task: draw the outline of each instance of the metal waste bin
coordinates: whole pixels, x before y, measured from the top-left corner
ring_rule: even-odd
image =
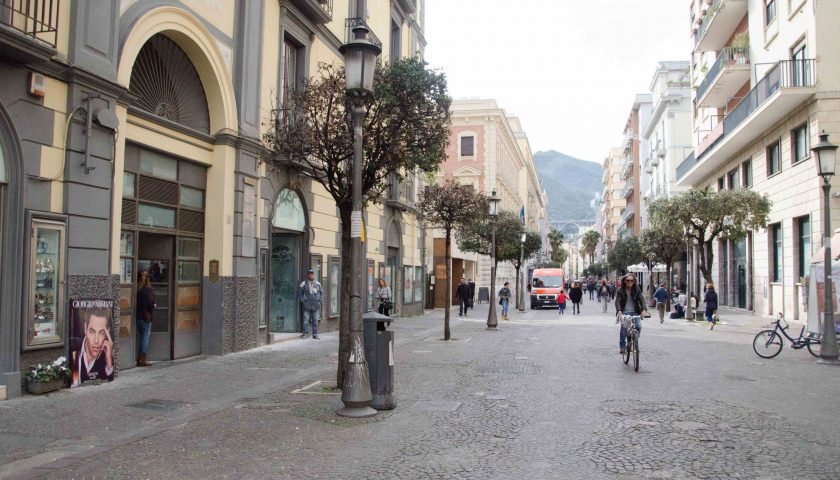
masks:
[[[364,344],[366,361],[369,369],[372,398],[371,407],[377,410],[387,410],[394,409],[396,405],[394,393],[394,354],[393,350],[394,332],[386,329],[394,319],[390,317],[374,312],[363,315],[364,331]]]

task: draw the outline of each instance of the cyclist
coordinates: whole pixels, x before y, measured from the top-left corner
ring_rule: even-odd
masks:
[[[628,315],[647,316],[646,303],[641,288],[637,285],[635,277],[632,273],[629,273],[621,279],[621,286],[616,292],[616,298],[615,302],[616,310],[616,320],[618,323],[618,315]],[[626,353],[626,342],[627,332],[623,324],[620,329],[620,354]],[[639,334],[641,330],[641,322],[639,317],[634,320],[635,327]]]

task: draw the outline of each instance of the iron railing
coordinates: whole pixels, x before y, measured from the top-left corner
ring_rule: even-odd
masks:
[[[60,0],[0,0],[0,24],[10,27],[34,39],[56,48],[59,19]]]
[[[622,190],[622,198],[626,198],[630,192],[631,193],[634,189],[634,182],[632,177],[626,181],[624,188]]]
[[[711,24],[713,18],[715,14],[718,10],[723,0],[714,0],[707,11],[702,17],[701,23],[695,35],[695,48],[697,47]]]
[[[704,79],[697,88],[695,99],[698,100],[702,98],[724,68],[730,65],[750,65],[748,48],[738,47],[727,47],[722,50],[712,66],[708,71]]]
[[[333,9],[333,0],[316,0],[316,3],[331,17],[332,17]]]
[[[352,18],[347,18],[345,22],[345,43],[348,43],[356,38],[352,30],[359,26],[364,26],[368,31],[367,35],[371,42],[376,45],[381,49],[382,43],[380,39],[374,34],[372,30],[363,18],[357,17]]]
[[[621,220],[622,224],[626,224],[629,219],[635,214],[635,203],[628,203],[622,213]]]

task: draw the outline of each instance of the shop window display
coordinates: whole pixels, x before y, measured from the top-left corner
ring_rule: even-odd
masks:
[[[62,312],[63,298],[62,293],[63,271],[64,225],[50,222],[33,221],[33,236],[30,278],[31,286],[31,301],[29,314],[28,337],[29,346],[33,346],[63,342],[63,323]]]

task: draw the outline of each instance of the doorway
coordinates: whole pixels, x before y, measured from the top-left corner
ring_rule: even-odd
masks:
[[[151,283],[155,293],[155,308],[149,342],[148,358],[153,361],[168,360],[173,359],[172,283],[172,263],[175,236],[162,234],[138,232],[138,246],[137,269],[138,277],[144,271],[148,271]]]
[[[300,270],[302,236],[298,234],[281,233],[275,232],[272,236],[271,265],[271,289],[270,302],[269,333],[293,333],[300,332],[298,303],[296,297],[298,284],[302,276]]]

